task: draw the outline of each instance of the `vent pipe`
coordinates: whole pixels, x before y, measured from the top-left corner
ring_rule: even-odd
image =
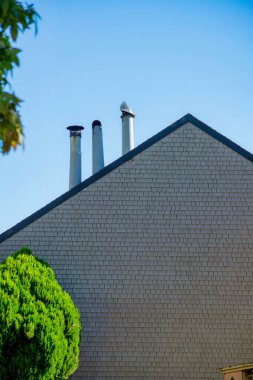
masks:
[[[69,189],[71,189],[80,183],[81,183],[81,132],[84,128],[81,126],[73,125],[75,126],[70,126],[66,128],[70,131],[70,162],[69,183]]]
[[[102,127],[101,122],[98,120],[94,120],[92,124],[92,173],[94,174],[104,168],[104,157],[103,146]]]
[[[130,150],[134,149],[134,136],[133,123],[133,119],[135,116],[133,112],[127,105],[125,101],[124,100],[120,107],[122,114],[121,119],[122,117],[122,155],[126,154]]]

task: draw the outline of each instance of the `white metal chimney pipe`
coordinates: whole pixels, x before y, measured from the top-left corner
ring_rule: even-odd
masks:
[[[125,101],[124,100],[120,107],[122,114],[121,119],[122,117],[122,155],[126,154],[130,150],[134,149],[134,134],[133,119],[135,115],[132,110],[128,107]]]
[[[103,145],[102,126],[100,121],[98,120],[94,120],[92,124],[92,173],[94,174],[104,168],[104,158]]]
[[[81,132],[84,128],[81,126],[73,125],[75,126],[70,126],[66,128],[70,131],[70,162],[69,183],[69,189],[71,189],[80,183],[81,183]]]

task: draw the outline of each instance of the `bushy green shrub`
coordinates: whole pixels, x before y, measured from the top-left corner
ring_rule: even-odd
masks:
[[[59,285],[51,268],[47,263],[33,256],[31,250],[23,248],[7,258],[0,266],[0,380],[47,380],[66,379],[77,369],[78,361],[80,338],[80,315],[69,295]]]

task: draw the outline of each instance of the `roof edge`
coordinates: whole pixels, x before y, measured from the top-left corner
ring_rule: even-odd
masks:
[[[246,363],[248,364],[237,365],[229,367],[219,369],[219,371],[223,373],[224,374],[226,374],[231,372],[240,371],[244,371],[249,369],[253,369],[253,363]]]
[[[97,181],[120,166],[165,137],[169,135],[187,123],[191,123],[198,128],[231,149],[250,161],[253,162],[253,154],[252,154],[241,147],[224,136],[190,114],[189,113],[184,116],[175,122],[141,144],[102,169],[70,190],[66,192],[51,202],[1,234],[0,235],[0,244],[27,226],[58,206],[62,203]]]

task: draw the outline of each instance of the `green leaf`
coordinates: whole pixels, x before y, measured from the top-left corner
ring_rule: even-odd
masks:
[[[12,27],[11,25],[11,36],[14,42],[15,41],[16,41],[18,33],[18,29],[17,25],[13,25]]]
[[[9,6],[9,0],[2,0],[2,17],[5,18],[7,14]]]

